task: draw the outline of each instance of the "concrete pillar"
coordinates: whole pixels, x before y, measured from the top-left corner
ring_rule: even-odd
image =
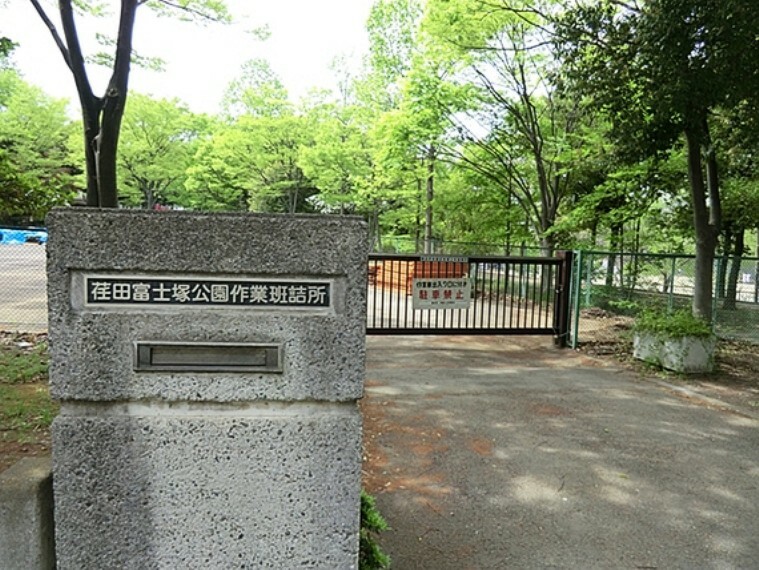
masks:
[[[356,404],[363,391],[367,227],[359,218],[70,209],[53,211],[48,218],[48,284],[52,395],[61,401],[61,413],[52,426],[57,558],[60,569],[148,568],[357,568],[361,458],[361,418]]]

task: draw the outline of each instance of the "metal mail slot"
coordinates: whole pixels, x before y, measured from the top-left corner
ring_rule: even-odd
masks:
[[[278,373],[282,372],[282,353],[280,345],[251,343],[212,343],[146,342],[134,342],[134,369],[138,371],[184,371],[217,372],[265,372]]]

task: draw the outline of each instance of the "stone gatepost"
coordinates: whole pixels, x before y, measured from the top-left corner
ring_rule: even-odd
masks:
[[[355,568],[357,564],[361,459],[361,419],[357,404],[363,389],[367,238],[364,221],[350,217],[290,216],[70,209],[53,211],[48,218],[48,286],[52,392],[62,409],[52,428],[57,560],[61,569]]]

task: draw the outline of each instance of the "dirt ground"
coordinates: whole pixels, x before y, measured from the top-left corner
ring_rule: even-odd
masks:
[[[669,372],[633,359],[632,354],[632,318],[613,316],[598,309],[598,314],[591,319],[592,325],[580,336],[586,340],[576,350],[601,361],[610,361],[634,371],[642,378],[657,379],[680,386],[709,398],[720,400],[734,407],[755,413],[759,412],[759,345],[744,341],[719,340],[715,360],[716,368],[714,372],[709,374],[691,374],[687,375]],[[590,315],[583,315],[583,322],[588,323]]]
[[[50,454],[50,436],[48,432],[45,434],[40,434],[33,442],[15,441],[4,441],[0,440],[0,472],[10,467],[16,462],[24,457],[30,457],[45,456]]]

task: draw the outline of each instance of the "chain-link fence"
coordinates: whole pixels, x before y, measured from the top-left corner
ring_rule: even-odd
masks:
[[[26,230],[11,228],[0,228],[0,330],[35,332],[47,330],[46,266],[46,258],[45,244],[47,237],[45,230]]]
[[[443,255],[464,255],[483,256],[487,255],[498,256],[527,256],[534,257],[542,255],[541,248],[524,244],[504,243],[500,244],[480,242],[458,241],[446,241],[435,239],[430,244],[429,253]],[[375,244],[374,253],[424,254],[425,250],[424,239],[405,236],[384,236]]]
[[[577,251],[574,256],[572,288],[572,346],[582,342],[607,340],[630,326],[635,315],[644,308],[668,311],[691,306],[694,287],[695,256],[666,254],[636,254],[613,252]],[[713,317],[716,332],[720,337],[759,342],[759,258],[738,257],[720,258],[715,259]]]

